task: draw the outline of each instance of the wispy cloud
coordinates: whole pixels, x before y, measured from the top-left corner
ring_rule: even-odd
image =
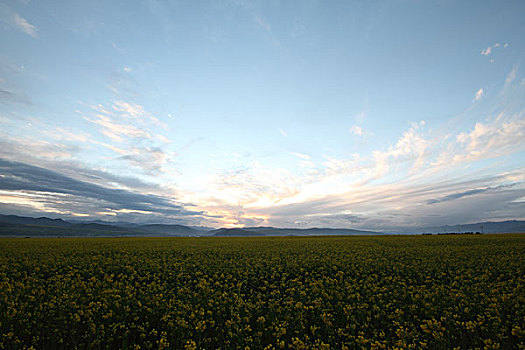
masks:
[[[108,107],[101,105],[91,105],[92,112],[84,115],[84,119],[99,126],[99,129],[102,134],[110,139],[108,142],[96,141],[95,142],[119,154],[119,158],[128,162],[132,165],[140,168],[150,173],[155,172],[162,171],[163,167],[169,160],[173,154],[163,149],[163,146],[171,142],[166,136],[162,135],[160,131],[153,130],[153,128],[162,129],[165,127],[158,119],[149,113],[140,105],[126,101],[119,100],[114,102]]]
[[[350,130],[351,133],[357,136],[363,136],[363,131],[362,127],[355,125],[351,127]]]
[[[115,121],[114,119],[107,115],[101,114],[96,114],[93,118],[87,117],[86,120],[96,124],[101,127],[101,132],[106,136],[110,138],[115,141],[120,142],[124,141],[124,138],[148,139],[153,136],[147,131],[134,125],[125,123],[120,123]]]
[[[163,166],[166,164],[169,159],[169,154],[164,151],[159,147],[134,147],[127,151],[121,158],[128,161],[138,167],[142,168],[151,172],[157,171],[161,171]]]
[[[496,158],[523,150],[525,146],[525,110],[518,114],[508,117],[501,113],[492,123],[482,123],[478,122],[471,131],[459,133],[456,137],[456,143],[450,145],[449,150],[442,152],[438,158],[437,162],[432,164],[436,166],[451,166],[459,163],[468,162],[472,162],[484,159]]]
[[[28,156],[35,155],[42,159],[55,160],[59,160],[70,159],[74,153],[78,151],[78,146],[58,141],[54,142],[43,140],[35,139],[31,137],[27,136],[14,137],[0,133],[1,137],[0,142],[0,156],[11,159],[15,159]]]
[[[480,101],[484,94],[484,92],[483,88],[480,88],[476,93],[474,99],[476,101]]]
[[[24,32],[34,38],[38,38],[38,30],[35,26],[31,24],[24,18],[17,14],[14,14],[13,19],[14,23],[18,29]]]
[[[506,77],[503,89],[503,93],[504,92],[508,89],[515,79],[517,74],[517,67],[515,66],[509,73]]]
[[[312,158],[309,155],[301,153],[295,152],[290,152],[290,154],[296,157],[300,158],[304,160],[309,160]]]

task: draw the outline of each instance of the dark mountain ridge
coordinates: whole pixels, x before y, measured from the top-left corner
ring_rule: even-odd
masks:
[[[407,230],[404,232],[431,233],[462,233],[466,232],[495,233],[525,233],[525,221],[515,220],[506,220],[508,221],[496,222],[491,221],[476,223],[452,225],[447,225],[428,227]]]

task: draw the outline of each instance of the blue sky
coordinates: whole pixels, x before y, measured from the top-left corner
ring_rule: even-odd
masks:
[[[387,229],[525,218],[525,21],[524,1],[148,1],[43,1],[19,0],[0,3],[0,213],[114,221],[157,222],[215,226],[346,227],[372,229]]]

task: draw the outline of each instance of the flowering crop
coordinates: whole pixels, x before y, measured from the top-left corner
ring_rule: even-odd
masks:
[[[474,236],[412,236],[233,238],[104,238],[60,239],[0,239],[0,349],[72,349],[76,348],[179,349],[247,349],[392,349],[396,348],[465,349],[525,348],[525,235],[478,235]]]

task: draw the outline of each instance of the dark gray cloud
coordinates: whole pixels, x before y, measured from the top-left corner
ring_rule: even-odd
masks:
[[[24,163],[47,169],[52,169],[56,172],[85,182],[94,183],[101,185],[105,187],[111,184],[117,184],[122,187],[132,188],[138,191],[157,192],[162,190],[159,186],[154,184],[145,182],[135,177],[118,175],[105,171],[89,168],[77,161],[57,159],[57,154],[73,154],[77,155],[81,150],[78,145],[70,144],[62,144],[57,142],[49,143],[43,142],[35,143],[31,143],[24,139],[9,138],[9,135],[0,133],[0,158],[9,161],[16,162],[23,158]],[[45,154],[51,154],[53,157],[46,157]],[[1,138],[7,138],[2,141]]]
[[[426,202],[428,204],[434,204],[453,200],[468,196],[469,196],[485,192],[489,190],[489,188],[484,188],[486,189],[475,189],[462,192],[458,193],[451,194],[437,199],[431,199]]]
[[[147,211],[172,216],[188,216],[199,215],[203,213],[188,210],[182,205],[174,203],[167,198],[162,196],[137,193],[129,190],[109,188],[100,185],[78,180],[51,170],[23,163],[0,159],[0,189],[14,191],[30,191],[65,195],[64,200],[69,196],[82,199],[87,202],[100,202],[100,210],[107,208],[114,210],[126,209],[131,210]]]
[[[511,185],[504,185],[495,187],[491,187],[476,189],[469,190],[457,193],[455,193],[435,199],[431,199],[426,201],[427,204],[434,204],[448,201],[455,200],[460,198],[474,195],[482,193],[489,191],[494,191],[506,188],[509,188],[517,184],[513,184]]]
[[[138,153],[124,155],[118,158],[127,161],[133,165],[141,168],[147,172],[150,173],[161,171],[164,164],[168,156],[162,149],[161,147],[142,147],[133,149]]]

